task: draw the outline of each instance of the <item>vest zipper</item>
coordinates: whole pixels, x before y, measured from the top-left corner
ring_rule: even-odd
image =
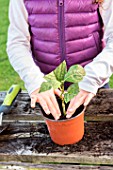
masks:
[[[64,34],[64,0],[59,0],[59,32],[60,44],[61,58],[61,62],[64,61],[65,57],[65,49],[64,51],[65,47]]]

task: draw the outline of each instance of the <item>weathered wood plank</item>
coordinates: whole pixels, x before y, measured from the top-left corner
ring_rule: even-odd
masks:
[[[3,118],[3,124],[12,123],[10,124],[14,123],[12,124],[17,123],[22,123],[22,122],[24,123],[29,122],[33,123],[44,122],[44,120],[43,116],[39,113],[40,114],[31,114],[25,115],[27,114],[20,114],[22,115],[16,114],[18,115],[14,114],[4,115]],[[93,115],[95,114],[91,115],[86,115],[85,118],[86,121],[113,121],[113,115],[112,113],[108,115],[106,114],[101,114]]]
[[[23,120],[24,121],[28,120],[26,121],[33,121],[44,120],[42,115],[40,114],[20,114],[20,116],[17,112],[17,114],[12,114],[4,115],[3,117],[3,121],[4,123],[8,121],[9,123],[11,120],[11,123],[13,119],[13,122],[22,121]]]
[[[21,155],[1,154],[0,157],[0,162],[11,162],[9,161],[20,162],[33,163],[37,164],[36,163],[40,164],[47,163],[53,163],[51,162],[58,163],[71,163],[90,164],[90,165],[96,163],[94,164],[101,165],[99,164],[104,165],[113,165],[113,155],[112,157],[110,156],[100,156],[94,157],[88,154],[88,155],[81,153],[76,153],[78,154],[71,155],[71,154],[67,156],[68,155],[56,154],[47,154],[49,155],[43,154],[34,155],[36,154],[29,155],[31,154],[27,155]]]
[[[25,170],[28,170],[28,167],[29,169],[30,170],[31,170],[33,169],[30,169],[31,168],[35,168],[33,170],[34,170],[38,168],[43,168],[45,169],[46,167],[46,170],[48,169],[59,170],[59,169],[66,170],[81,170],[79,169],[84,170],[112,170],[113,168],[112,166],[100,166],[84,165],[79,165],[71,164],[73,165],[68,164],[64,165],[66,164],[32,164],[28,163],[30,164],[22,163],[17,163],[11,162],[10,164],[8,163],[1,163],[0,167],[1,165],[3,168],[8,167],[8,169],[15,170],[15,169],[17,170],[23,168],[25,168]]]
[[[35,132],[40,130],[41,129],[40,124],[40,123],[33,123],[35,124],[29,122],[29,123],[24,124],[26,123],[21,124],[17,123],[8,125],[9,126],[5,125],[2,127],[0,127],[0,131],[1,130],[6,127],[5,132],[5,134],[14,134],[21,133],[25,133],[30,132],[28,133],[33,132]],[[45,123],[43,123],[41,122],[41,125],[44,124],[43,126],[46,127]],[[3,136],[3,133],[2,134]]]
[[[113,114],[108,114],[110,115],[105,114],[101,114],[93,115],[95,114],[91,115],[90,114],[85,116],[85,121],[97,121],[97,122],[101,121],[99,122],[104,121],[102,122],[107,121],[110,122],[108,121],[113,121]]]
[[[34,170],[38,168],[45,169],[46,167],[46,170],[48,169],[59,170],[59,169],[66,170],[81,170],[79,169],[84,170],[112,170],[113,168],[112,166],[94,166],[88,165],[90,166],[86,165],[79,165],[71,164],[73,165],[68,164],[64,165],[66,164],[31,164],[21,163],[17,163],[11,162],[10,164],[8,163],[1,163],[0,167],[3,167],[3,170],[6,166],[7,169],[16,170],[14,169],[18,170],[18,169],[20,170],[24,168],[24,170]],[[30,169],[33,168],[35,169]]]

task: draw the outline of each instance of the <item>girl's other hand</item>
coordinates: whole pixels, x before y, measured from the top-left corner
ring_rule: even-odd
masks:
[[[83,104],[85,107],[87,106],[90,101],[95,95],[92,93],[85,91],[81,89],[77,96],[76,96],[71,100],[68,108],[66,114],[67,114],[66,117],[69,118],[73,115],[78,107]]]

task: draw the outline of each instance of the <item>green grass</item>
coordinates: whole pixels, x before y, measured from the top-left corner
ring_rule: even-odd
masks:
[[[9,87],[13,84],[20,84],[21,88],[24,89],[23,81],[21,80],[20,79],[18,75],[14,70],[10,64],[7,56],[6,49],[7,34],[8,24],[9,26],[8,15],[8,10],[9,0],[0,0],[0,8],[1,6],[0,13],[0,90],[5,90],[9,89]]]
[[[113,74],[110,79],[110,88],[113,88]]]
[[[8,60],[8,58],[6,52],[6,47],[7,35],[7,31],[9,23],[8,18],[8,8],[9,0],[0,0],[0,8],[1,6],[0,13],[0,90],[6,90],[13,84],[20,84],[21,88],[24,89],[24,87],[23,83],[20,79],[16,72],[13,69]],[[110,80],[110,87],[112,87],[113,89],[113,75]]]

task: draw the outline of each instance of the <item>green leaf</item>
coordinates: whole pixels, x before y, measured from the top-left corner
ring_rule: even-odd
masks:
[[[68,87],[67,91],[68,93],[76,95],[79,91],[79,88],[77,83],[75,84],[73,84]]]
[[[64,95],[64,99],[65,103],[67,103],[75,96],[73,94],[65,93]]]
[[[44,76],[44,80],[45,78],[48,82],[49,81],[57,80],[55,75],[53,71],[52,72]]]
[[[75,83],[77,83],[83,79],[83,77],[85,74],[84,68],[80,65],[74,65],[73,67],[72,65],[68,71],[65,76],[64,81]]]
[[[41,85],[40,90],[40,92],[42,92],[52,89],[50,88],[56,89],[60,87],[61,83],[56,80],[51,80],[53,81],[49,80],[51,81],[48,80],[47,82],[43,82]]]
[[[57,80],[55,75],[53,70],[52,72],[48,74],[45,76],[44,77],[49,84],[52,84],[50,85],[54,88],[52,89],[56,89],[60,87],[61,83],[61,82]]]
[[[78,94],[79,90],[78,84],[73,84],[69,86],[66,93],[65,92],[64,97],[65,103],[68,103],[72,98]]]
[[[66,62],[65,61],[61,63],[55,70],[48,74],[44,76],[44,78],[47,82],[42,83],[40,90],[40,92],[46,91],[52,88],[53,86],[53,89],[57,89],[57,88],[61,87],[61,85],[63,82],[65,74],[67,73]]]
[[[55,76],[58,81],[62,82],[64,79],[65,74],[67,73],[67,69],[66,62],[64,60],[54,71]]]
[[[53,87],[52,86],[49,82],[43,82],[41,85],[39,93],[42,92],[49,90]]]
[[[49,81],[49,82],[53,88],[54,89],[56,89],[60,87],[61,84],[62,83],[56,80],[51,80],[53,81]]]

